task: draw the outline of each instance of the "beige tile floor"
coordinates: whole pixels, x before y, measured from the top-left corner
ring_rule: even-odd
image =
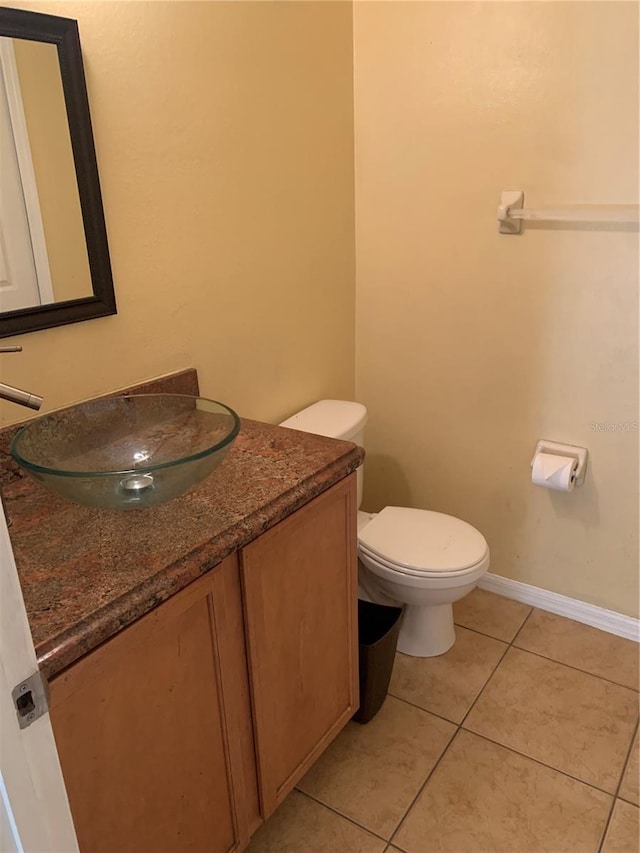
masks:
[[[457,643],[446,655],[426,660],[397,655],[387,700],[378,715],[368,725],[349,724],[266,824],[254,835],[248,853],[557,853],[639,853],[638,684],[639,644],[477,589],[455,607]]]

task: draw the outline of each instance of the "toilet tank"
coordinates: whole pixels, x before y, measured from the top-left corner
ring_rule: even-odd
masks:
[[[367,419],[367,411],[365,406],[357,402],[337,400],[321,400],[309,406],[282,422],[279,426],[342,440],[351,441],[360,446],[364,446],[364,429]],[[357,505],[360,509],[363,487],[363,469],[361,465],[357,471]]]

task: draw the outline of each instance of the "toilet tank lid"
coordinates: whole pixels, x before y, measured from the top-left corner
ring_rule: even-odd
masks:
[[[364,428],[367,418],[367,411],[365,406],[357,402],[337,400],[321,400],[302,410],[281,423],[280,426],[343,440],[351,440]]]

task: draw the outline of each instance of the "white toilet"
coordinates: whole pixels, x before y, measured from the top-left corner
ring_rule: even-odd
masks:
[[[452,604],[472,591],[489,567],[489,548],[483,536],[469,524],[452,516],[426,510],[388,506],[377,514],[361,513],[363,466],[357,470],[358,490],[358,543],[360,595],[378,603],[403,605],[404,609],[397,650],[416,657],[430,657],[445,653],[455,642]],[[322,399],[279,424],[284,427],[350,441],[363,446],[367,411],[361,403]]]

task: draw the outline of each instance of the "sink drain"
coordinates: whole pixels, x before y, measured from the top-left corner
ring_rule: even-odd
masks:
[[[150,474],[131,475],[120,482],[120,489],[125,493],[134,496],[145,492],[154,487],[154,477]]]

